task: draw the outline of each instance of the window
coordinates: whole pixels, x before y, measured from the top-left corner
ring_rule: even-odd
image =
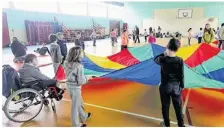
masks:
[[[16,2],[15,0],[14,4],[16,9],[19,9],[29,11],[45,12],[55,12],[53,13],[57,12],[57,3],[55,2]]]
[[[87,4],[81,3],[60,3],[60,11],[65,14],[82,15],[85,16],[87,15]]]
[[[102,17],[107,17],[107,8],[105,7],[94,5],[88,5],[88,12],[89,16]]]
[[[115,6],[112,5],[108,5],[108,18],[112,18],[121,19],[122,17],[123,11],[123,7]]]

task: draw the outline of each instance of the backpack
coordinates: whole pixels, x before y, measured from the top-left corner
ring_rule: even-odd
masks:
[[[15,91],[19,90],[21,87],[21,82],[18,74],[14,68],[13,68],[9,65],[3,65],[2,74],[2,78],[3,86],[2,95],[6,97],[7,98]]]

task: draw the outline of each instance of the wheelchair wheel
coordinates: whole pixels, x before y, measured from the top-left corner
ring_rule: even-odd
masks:
[[[13,93],[7,99],[4,106],[4,112],[7,118],[12,121],[17,122],[24,122],[29,121],[36,117],[40,112],[43,106],[43,100],[41,94],[37,91],[33,89],[28,88],[24,88]]]

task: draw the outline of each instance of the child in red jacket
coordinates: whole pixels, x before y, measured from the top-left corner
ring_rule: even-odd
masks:
[[[156,39],[153,33],[154,32],[151,32],[148,38],[148,43],[152,43],[152,44],[156,43]]]

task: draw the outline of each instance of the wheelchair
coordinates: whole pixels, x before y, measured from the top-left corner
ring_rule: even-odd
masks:
[[[26,84],[22,84],[21,88],[18,90],[12,93],[7,99],[3,107],[3,110],[5,114],[8,119],[14,122],[18,122],[20,123],[29,121],[33,119],[39,114],[43,107],[43,105],[46,106],[50,105],[49,104],[49,100],[47,99],[50,99],[53,112],[56,113],[56,109],[55,104],[53,99],[56,99],[57,101],[61,100],[63,96],[61,95],[63,94],[65,89],[64,89],[62,94],[57,93],[57,91],[55,87],[48,87],[44,89],[40,88],[37,86],[36,85],[41,81],[37,81],[24,85]]]

